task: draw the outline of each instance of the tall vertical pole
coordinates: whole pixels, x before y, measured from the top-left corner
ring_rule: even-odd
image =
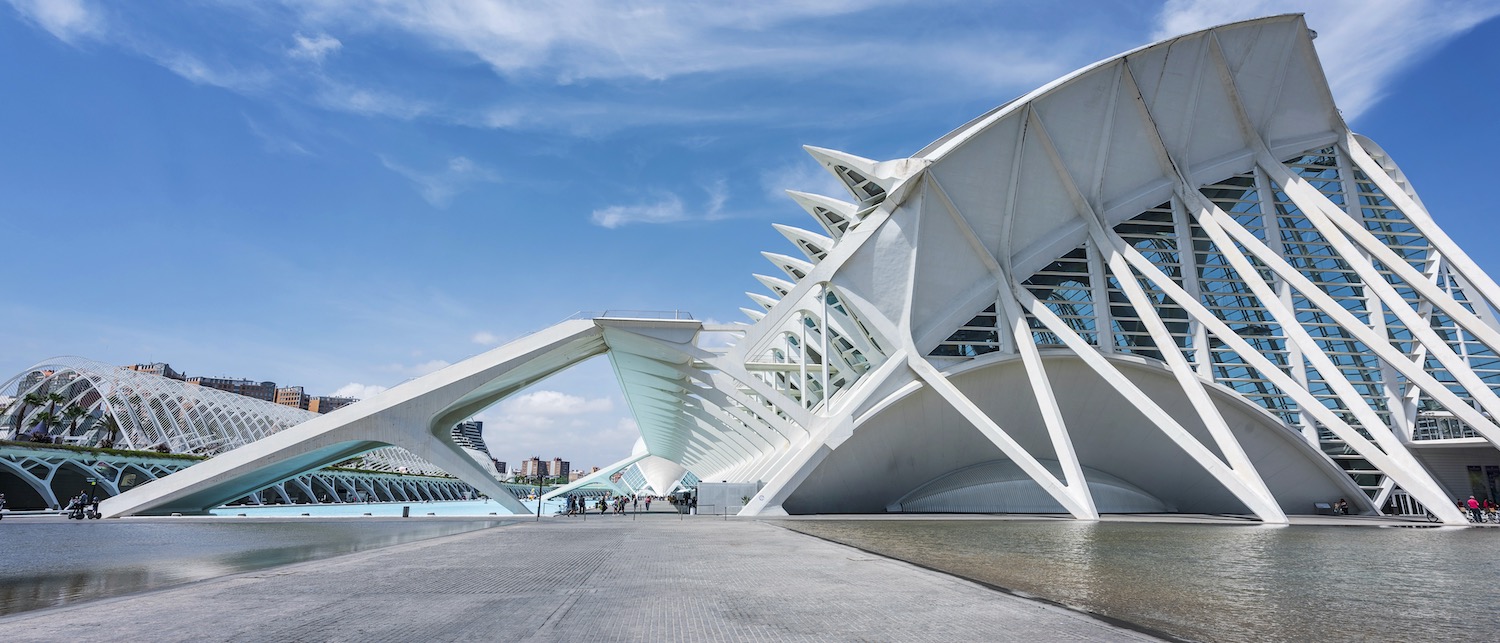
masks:
[[[822,313],[820,323],[822,366],[822,383],[823,399],[825,403],[824,412],[827,413],[829,408],[827,402],[832,394],[829,385],[830,376],[829,372],[831,361],[829,352],[830,342],[829,338],[831,325],[829,321],[827,298],[827,283],[820,285],[819,291]]]
[[[799,361],[799,371],[800,375],[799,384],[803,409],[809,408],[807,365],[808,356],[806,330],[806,311],[799,311],[798,317],[799,333],[799,347],[801,351],[801,357]]]

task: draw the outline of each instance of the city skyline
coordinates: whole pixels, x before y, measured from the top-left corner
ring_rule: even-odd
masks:
[[[22,99],[0,106],[9,122],[29,124],[0,149],[0,203],[19,282],[33,289],[0,305],[0,371],[7,377],[42,359],[71,354],[119,364],[157,360],[201,365],[199,372],[268,373],[335,395],[362,397],[543,327],[579,309],[685,309],[708,321],[739,321],[745,291],[764,291],[750,274],[774,271],[757,253],[792,248],[768,224],[806,225],[806,215],[779,190],[839,193],[798,146],[809,143],[880,159],[904,157],[972,117],[1063,73],[1127,48],[1232,19],[1305,9],[1345,118],[1392,153],[1454,238],[1487,234],[1482,154],[1500,135],[1482,119],[1500,106],[1493,87],[1457,82],[1462,70],[1497,63],[1495,8],[1433,1],[1398,5],[1170,2],[1143,13],[1096,2],[1084,10],[966,5],[845,4],[828,10],[774,4],[712,12],[701,6],[616,13],[613,6],[593,7],[601,24],[493,4],[378,5],[366,15],[339,3],[245,7],[111,6],[90,2],[12,2],[0,12],[0,45],[3,79]],[[597,360],[478,415],[496,453],[571,453],[574,462],[608,463],[627,453],[637,434],[607,363]],[[1494,249],[1474,247],[1481,267],[1500,267]]]

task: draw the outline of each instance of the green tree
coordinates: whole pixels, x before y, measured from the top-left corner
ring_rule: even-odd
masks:
[[[28,406],[35,407],[46,403],[46,395],[37,392],[33,392],[24,396],[19,403],[18,411],[14,416],[14,427],[18,438],[25,428],[23,427]]]
[[[60,419],[49,410],[37,414],[34,418],[42,428],[42,433],[46,434],[50,434],[52,425]]]
[[[118,420],[111,414],[106,413],[100,423],[102,426],[105,436],[101,441],[99,446],[106,448],[114,448],[120,430]]]
[[[56,417],[55,413],[57,405],[65,403],[68,399],[59,392],[51,392],[46,395],[46,400],[48,404],[48,413],[54,414],[54,418]]]
[[[63,410],[62,416],[69,421],[68,436],[75,436],[79,421],[84,417],[88,415],[88,411],[79,405],[71,404]]]

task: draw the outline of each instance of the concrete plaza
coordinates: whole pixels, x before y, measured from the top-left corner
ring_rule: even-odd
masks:
[[[1002,593],[974,583],[759,522],[653,512],[636,517],[551,518],[209,580],[155,591],[0,618],[0,637],[7,641],[178,640],[276,641],[345,640],[437,641],[672,640],[1156,640],[1149,636],[1063,608]]]

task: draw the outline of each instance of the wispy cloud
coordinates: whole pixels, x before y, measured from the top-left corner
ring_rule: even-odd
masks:
[[[294,35],[294,45],[286,52],[289,56],[296,59],[305,60],[321,64],[327,56],[338,51],[343,47],[340,40],[326,34],[318,34],[314,36],[306,36],[299,33]]]
[[[702,186],[707,198],[700,213],[690,212],[676,193],[670,192],[663,193],[655,202],[633,205],[616,205],[593,211],[591,221],[596,225],[611,229],[633,224],[663,224],[693,220],[708,221],[726,218],[725,206],[729,198],[728,180],[717,178]]]
[[[313,153],[300,143],[290,138],[270,131],[256,120],[246,115],[245,120],[248,128],[255,136],[261,140],[263,149],[268,152],[312,157]]]
[[[629,4],[583,0],[562,11],[551,5],[505,0],[402,0],[290,2],[272,10],[259,3],[212,4],[194,9],[217,21],[237,20],[255,35],[237,43],[195,41],[134,10],[116,9],[105,34],[103,13],[93,0],[8,0],[29,21],[69,42],[92,38],[145,57],[195,83],[211,85],[279,103],[302,103],[330,111],[404,120],[420,119],[488,128],[562,131],[583,136],[660,124],[806,121],[837,112],[842,123],[858,122],[860,115],[788,104],[786,112],[759,106],[640,100],[639,88],[658,89],[667,82],[712,83],[719,74],[792,82],[881,78],[929,87],[921,96],[992,91],[1010,91],[1046,80],[1080,62],[1069,47],[1038,47],[1020,27],[1002,37],[967,34],[932,37],[920,31],[895,40],[873,29],[846,29],[848,21],[889,22],[891,12],[927,10],[907,0],[847,0],[813,3],[785,0],[740,4],[649,1]],[[356,48],[364,58],[394,49],[437,51],[454,64],[422,79],[449,72],[466,78],[470,60],[481,62],[504,81],[493,85],[498,91],[444,92],[385,73],[372,74],[352,64],[333,73],[323,63]],[[284,41],[292,31],[290,42],[278,49],[249,44],[252,38]]]
[[[328,110],[364,115],[394,118],[400,120],[409,120],[433,113],[434,107],[424,101],[410,98],[382,90],[319,77],[313,83],[316,87],[311,97],[312,102]]]
[[[774,203],[791,203],[785,193],[787,189],[844,199],[849,198],[847,188],[830,173],[809,158],[805,157],[800,161],[768,169],[761,173],[760,180],[766,199]]]
[[[474,417],[485,423],[485,440],[500,459],[558,455],[571,459],[575,468],[607,464],[609,456],[598,456],[602,452],[618,451],[621,456],[639,434],[633,425],[616,414],[614,401],[607,397],[589,397],[553,390],[538,390],[507,399]],[[595,453],[596,462],[579,461],[580,451]]]
[[[376,367],[380,370],[406,376],[410,378],[418,377],[429,374],[450,366],[450,362],[440,359],[434,359],[414,364],[394,363]]]
[[[748,67],[778,67],[794,60],[807,60],[814,47],[790,37],[778,37],[774,27],[815,18],[859,13],[890,2],[872,0],[817,3],[782,0],[745,4],[644,2],[624,4],[602,0],[583,0],[564,10],[545,4],[501,1],[437,0],[419,3],[385,0],[378,2],[323,2],[306,17],[325,22],[356,23],[417,36],[440,48],[457,50],[473,55],[504,76],[545,74],[564,84],[592,79],[639,78],[661,80],[684,74]],[[834,49],[821,42],[825,58]]]
[[[458,193],[475,185],[487,183],[499,183],[503,179],[495,172],[486,168],[463,156],[454,157],[449,160],[444,168],[434,171],[417,170],[398,163],[383,155],[379,157],[386,168],[403,176],[415,184],[426,201],[435,207],[446,208]]]
[[[1353,121],[1387,94],[1393,79],[1447,42],[1500,13],[1500,3],[1447,0],[1414,0],[1403,2],[1369,2],[1361,0],[1324,0],[1315,4],[1290,0],[1168,0],[1157,18],[1156,38],[1169,37],[1232,21],[1283,13],[1304,12],[1309,26],[1319,34],[1315,43],[1335,97],[1347,120]]]
[[[470,338],[473,343],[485,346],[492,346],[500,343],[501,339],[500,337],[488,331],[478,331]]]
[[[65,42],[75,44],[85,38],[98,36],[104,32],[106,21],[100,9],[91,3],[84,0],[8,0],[11,5],[21,16]]]
[[[350,397],[363,400],[370,398],[389,389],[388,387],[377,385],[351,382],[336,390],[332,395],[339,397]]]
[[[612,229],[632,224],[645,223],[659,224],[683,221],[688,218],[680,197],[673,193],[667,193],[653,203],[634,205],[620,205],[610,206],[593,212],[591,218],[593,224]]]

